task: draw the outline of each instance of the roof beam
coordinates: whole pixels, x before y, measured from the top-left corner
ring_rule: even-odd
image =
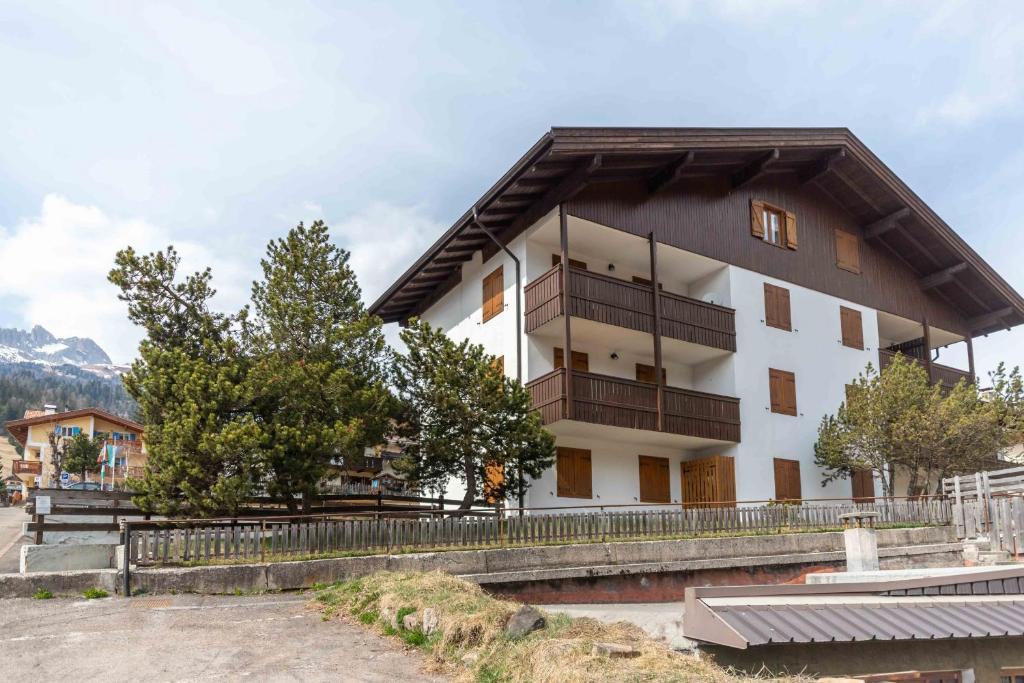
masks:
[[[910,208],[904,207],[864,227],[864,231],[865,239],[871,239],[876,238],[898,227],[898,222],[904,218],[910,216]]]
[[[695,155],[694,151],[689,151],[684,155],[675,161],[657,172],[648,182],[648,192],[652,195],[672,185],[682,177],[683,173],[688,166],[692,165]]]
[[[597,154],[582,162],[559,182],[544,193],[544,195],[534,202],[532,206],[517,217],[513,224],[513,229],[517,226],[527,227],[545,215],[558,204],[572,197],[585,187],[591,176],[602,167],[602,155]]]
[[[732,174],[731,178],[732,188],[737,189],[762,175],[769,167],[778,161],[779,157],[779,149],[775,148],[762,155],[742,168]]]
[[[873,210],[878,213],[882,213],[883,209],[879,205],[876,200],[858,186],[855,182],[851,180],[847,174],[837,167],[831,169],[835,178],[839,179],[850,191],[854,193],[866,204]]]
[[[815,164],[802,173],[801,172],[799,179],[802,185],[817,181],[834,170],[835,165],[846,157],[846,150],[841,148],[814,163]]]
[[[1002,325],[1002,318],[1010,315],[1014,312],[1012,307],[1006,307],[972,318],[967,321],[970,330],[984,330],[998,323]]]
[[[947,283],[952,281],[956,274],[966,270],[968,266],[965,262],[960,262],[921,278],[919,282],[922,289],[927,290]]]

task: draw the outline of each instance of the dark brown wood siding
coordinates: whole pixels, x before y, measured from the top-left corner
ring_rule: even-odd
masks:
[[[650,196],[642,182],[591,185],[567,204],[571,215],[644,237],[654,230],[657,241],[867,306],[915,320],[925,317],[935,326],[957,333],[966,333],[967,327],[962,317],[945,301],[921,290],[917,274],[885,247],[864,240],[861,223],[823,192],[811,186],[801,186],[793,175],[768,175],[732,192],[726,180],[712,178],[687,182]],[[767,201],[799,216],[800,228],[799,250],[779,249],[751,235],[751,199]],[[860,241],[860,275],[836,267],[835,228],[856,234]]]

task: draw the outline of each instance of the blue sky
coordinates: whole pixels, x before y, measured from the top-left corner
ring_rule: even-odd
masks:
[[[105,277],[115,249],[130,243],[144,250],[175,243],[191,267],[213,266],[222,308],[242,304],[266,242],[300,220],[327,219],[339,244],[350,250],[368,298],[373,297],[552,125],[848,126],[1019,290],[1024,290],[1024,210],[1024,4],[1017,2],[843,2],[642,0],[630,2],[301,3],[5,2],[0,10],[0,326],[42,324],[58,335],[91,335],[119,361],[132,357],[138,337]],[[976,343],[981,368],[1000,360],[1024,365],[1024,332],[1003,332]]]

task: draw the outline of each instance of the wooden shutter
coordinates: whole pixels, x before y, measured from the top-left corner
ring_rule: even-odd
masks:
[[[592,481],[591,454],[590,450],[558,447],[556,461],[557,496],[561,497],[592,498]]]
[[[838,267],[853,273],[860,273],[859,252],[859,244],[856,235],[837,228],[834,232],[835,236],[836,254],[836,263]]]
[[[504,375],[504,356],[498,356],[493,359],[491,364],[493,368],[497,370],[500,374]]]
[[[802,499],[799,461],[774,458],[775,497],[777,500],[798,501]]]
[[[794,373],[769,368],[769,383],[771,412],[795,416],[797,415],[795,380]]]
[[[840,305],[840,311],[842,343],[844,346],[864,350],[863,336],[862,316],[860,311],[846,307]]]
[[[665,458],[640,455],[639,460],[640,502],[667,503],[671,502],[669,475],[669,460]]]
[[[484,278],[483,283],[483,313],[482,320],[485,322],[502,312],[504,308],[503,296],[504,292],[503,271],[503,266],[499,266],[496,270]]]
[[[656,383],[656,379],[655,366],[637,363],[635,365],[636,381],[645,382],[653,384]],[[666,384],[666,369],[662,366],[662,385]]]
[[[751,234],[759,239],[763,239],[765,234],[765,228],[763,218],[764,202],[752,199],[751,200]]]
[[[852,474],[852,498],[860,500],[873,502],[875,497],[873,473],[871,470],[855,470]]]
[[[632,276],[632,282],[636,284],[647,286],[651,286],[651,280],[640,276]],[[659,282],[659,290],[664,290],[663,283]]]
[[[588,266],[586,262],[570,258],[569,261],[570,267],[584,270],[588,270]],[[552,267],[561,263],[561,258],[560,254],[552,254]]]
[[[572,367],[573,371],[584,372],[589,372],[589,355],[584,352],[572,351],[572,358],[573,363]],[[557,369],[564,367],[564,353],[563,349],[559,347],[554,347],[554,368]]]
[[[789,249],[794,250],[798,249],[797,228],[797,223],[795,214],[787,211],[785,214],[785,244]]]
[[[790,294],[788,289],[764,283],[765,313],[765,321],[766,325],[791,332]]]

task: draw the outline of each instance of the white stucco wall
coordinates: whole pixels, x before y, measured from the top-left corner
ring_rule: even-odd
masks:
[[[705,297],[736,309],[737,353],[690,366],[665,357],[668,384],[741,398],[742,443],[687,451],[631,445],[621,442],[560,437],[558,444],[592,450],[594,504],[636,503],[639,492],[637,454],[670,456],[673,501],[680,497],[679,461],[714,454],[734,456],[738,500],[763,500],[775,497],[773,458],[800,460],[803,496],[810,498],[850,496],[851,482],[843,480],[821,487],[822,473],[814,464],[813,446],[822,415],[836,410],[845,397],[845,386],[870,362],[877,364],[878,330],[876,312],[866,307],[730,265],[688,284],[688,296]],[[454,338],[481,344],[492,354],[504,356],[506,375],[515,376],[516,328],[514,263],[501,251],[483,264],[479,253],[462,267],[462,282],[427,311],[422,317]],[[648,355],[618,349],[616,328],[610,327],[597,342],[593,338],[574,341],[574,350],[588,352],[591,372],[633,379],[637,362],[653,364],[653,351]],[[559,336],[526,335],[523,341],[523,377],[525,382],[552,370],[552,346],[561,345]],[[522,287],[551,267],[551,246],[530,240],[533,229],[519,236],[509,247],[523,260]],[[795,373],[798,415],[794,417],[770,412],[768,368]],[[790,290],[793,329],[790,333],[764,325],[764,281]],[[482,323],[482,279],[500,265],[504,266],[504,312]],[[841,345],[839,305],[861,310],[865,348],[861,351]],[[527,498],[530,506],[579,505],[585,501],[556,498],[553,470],[536,483]],[[572,255],[598,264],[606,261],[580,247]],[[462,496],[461,488],[453,483],[445,497]],[[614,275],[627,280],[632,273],[617,269]],[[609,357],[615,349],[619,359]]]
[[[774,496],[773,458],[800,460],[802,495],[809,498],[850,496],[852,489],[849,480],[840,480],[822,488],[820,470],[815,466],[813,448],[821,418],[827,413],[834,413],[845,398],[845,386],[862,371],[869,361],[877,365],[877,316],[872,309],[730,265],[731,304],[736,310],[737,352],[731,359],[735,374],[736,391],[741,400],[742,443],[722,453],[736,456],[737,497],[741,500],[765,499]],[[798,415],[794,417],[770,412],[768,368],[793,372],[795,376]],[[764,281],[790,290],[792,332],[786,332],[764,324]],[[861,310],[865,350],[852,349],[841,344],[840,305]]]

